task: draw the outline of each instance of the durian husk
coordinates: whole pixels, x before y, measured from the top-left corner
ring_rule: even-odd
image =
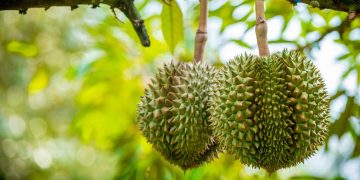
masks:
[[[279,169],[293,166],[303,162],[314,154],[320,145],[324,142],[329,127],[329,101],[325,86],[319,72],[312,62],[303,55],[294,51],[285,50],[266,57],[258,57],[246,54],[236,57],[223,67],[214,83],[214,95],[211,100],[212,104],[210,110],[212,114],[210,120],[215,134],[225,151],[233,155],[243,163],[258,168],[264,168],[270,173],[274,172]]]
[[[209,120],[210,115],[208,110],[213,78],[216,70],[210,66],[200,63],[193,64],[180,62],[178,63],[165,64],[164,67],[159,69],[156,75],[152,80],[145,92],[138,107],[138,115],[137,117],[140,128],[149,143],[171,163],[180,166],[183,170],[196,167],[217,157],[219,146],[213,135]]]

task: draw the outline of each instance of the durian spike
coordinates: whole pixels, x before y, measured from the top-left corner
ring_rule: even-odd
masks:
[[[257,40],[259,55],[262,56],[269,56],[270,54],[267,39],[267,30],[268,30],[266,21],[265,17],[264,8],[264,0],[256,0],[255,4],[256,18],[256,29],[255,27]]]
[[[195,41],[194,58],[194,63],[201,62],[203,61],[204,56],[205,46],[207,39],[207,33],[206,26],[207,28],[208,10],[208,0],[199,0],[200,4],[200,9],[199,24],[198,29],[196,33]]]

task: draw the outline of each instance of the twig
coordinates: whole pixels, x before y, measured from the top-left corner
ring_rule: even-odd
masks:
[[[123,23],[125,22],[121,21],[121,19],[119,19],[116,13],[115,8],[110,8],[113,14],[115,19],[122,23]]]
[[[350,11],[352,12],[349,12],[348,17],[348,21],[351,22],[354,20],[355,20],[356,17],[360,16],[360,11],[358,12],[354,11]]]
[[[356,11],[359,13],[360,11],[360,5],[359,0],[286,0],[294,4],[298,3],[302,3],[310,5],[315,8],[315,7],[321,9],[329,9],[339,11],[347,12]]]
[[[255,8],[256,14],[256,29],[255,27],[256,33],[257,41],[259,53],[260,56],[269,56],[270,54],[268,46],[267,37],[267,24],[265,19],[264,6],[264,0],[256,0]]]
[[[194,59],[194,61],[195,63],[200,62],[202,62],[204,57],[205,46],[207,39],[207,29],[208,9],[208,0],[199,0],[200,4],[200,13],[198,31],[197,29],[195,40]]]
[[[132,23],[133,27],[135,30],[143,46],[147,47],[150,46],[150,40],[147,31],[145,27],[144,21],[141,17],[139,13],[134,4],[134,0],[118,0],[118,6],[114,6],[117,7],[129,18]]]
[[[109,5],[111,9],[118,8],[128,17],[132,24],[143,46],[150,46],[150,41],[143,21],[134,4],[133,0],[75,0],[0,0],[0,10],[18,10],[20,14],[26,14],[28,8],[43,8],[46,10],[54,6],[71,7],[71,10],[76,9],[80,5],[90,5],[94,8],[98,7],[100,3]]]

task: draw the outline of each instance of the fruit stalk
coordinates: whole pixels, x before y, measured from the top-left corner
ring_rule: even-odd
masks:
[[[208,10],[208,0],[199,0],[200,4],[200,9],[199,24],[198,29],[196,33],[195,42],[194,57],[194,61],[195,63],[200,62],[202,62],[204,57],[205,46],[207,39],[207,31],[206,26],[207,28]]]
[[[256,33],[257,41],[259,53],[260,56],[269,56],[270,54],[268,46],[267,37],[267,25],[265,17],[264,8],[264,0],[256,0],[255,4],[256,18],[256,29],[255,27]]]

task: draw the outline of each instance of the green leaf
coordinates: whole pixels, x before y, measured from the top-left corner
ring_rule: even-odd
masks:
[[[238,44],[238,45],[248,49],[249,49],[253,48],[247,43],[241,40],[234,40],[232,41]]]
[[[164,4],[163,7],[161,16],[162,24],[162,30],[164,38],[169,47],[172,54],[174,54],[175,49],[177,44],[181,41],[182,41],[184,36],[183,25],[183,15],[179,7],[178,3],[174,0],[173,0],[169,2],[169,5]]]
[[[289,178],[291,180],[325,180],[325,178],[313,176],[311,175],[302,175],[298,176],[294,176]]]
[[[341,96],[347,93],[346,92],[345,90],[339,90],[335,93],[337,94],[332,95],[329,100],[331,101],[329,102],[331,102]]]
[[[33,77],[28,86],[28,90],[29,94],[34,94],[42,91],[47,87],[49,79],[49,75],[47,71],[43,69],[39,69]]]
[[[356,157],[360,155],[360,137],[358,137],[355,143],[355,147],[352,154],[352,157]]]
[[[360,64],[357,65],[357,71],[356,69],[357,73],[357,83],[359,87],[360,83]]]
[[[351,55],[351,53],[346,53],[338,57],[337,58],[338,61],[347,60]]]
[[[343,73],[341,78],[344,79],[356,68],[354,67],[356,66],[352,65]]]
[[[347,132],[349,126],[349,122],[350,118],[353,114],[354,111],[353,110],[355,103],[355,97],[353,96],[349,96],[351,97],[348,97],[346,105],[344,110],[341,114],[339,118],[330,126],[330,130],[329,134],[331,135],[336,134],[340,137],[345,133]]]
[[[33,57],[37,55],[38,54],[38,50],[36,46],[24,42],[16,41],[12,41],[7,44],[7,51],[10,52],[17,53],[23,56],[28,57]]]

